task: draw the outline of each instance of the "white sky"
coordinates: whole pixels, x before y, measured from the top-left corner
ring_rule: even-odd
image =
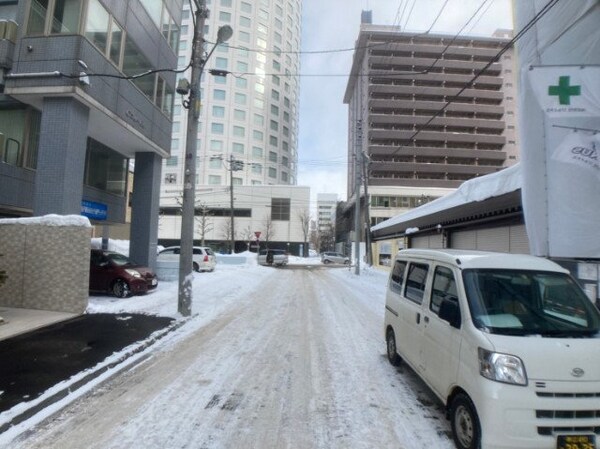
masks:
[[[321,50],[352,49],[358,35],[362,10],[371,10],[373,25],[401,25],[401,30],[423,32],[429,28],[443,5],[447,4],[431,32],[454,34],[460,30],[484,2],[482,9],[465,28],[463,34],[490,36],[497,28],[512,29],[511,0],[303,0],[303,23],[302,48],[304,52]],[[347,129],[347,106],[343,104],[343,98],[352,61],[353,50],[331,53],[302,55],[300,71],[301,75],[298,185],[307,185],[311,187],[311,201],[315,203],[317,193],[337,193],[341,199],[346,199]]]

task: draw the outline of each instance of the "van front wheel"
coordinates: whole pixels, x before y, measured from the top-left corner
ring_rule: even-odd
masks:
[[[389,361],[391,365],[395,366],[399,366],[401,362],[401,358],[398,354],[395,339],[395,335],[393,330],[389,329],[386,334],[387,352],[387,356]]]
[[[451,422],[453,438],[457,449],[479,449],[481,437],[479,420],[473,404],[469,397],[466,394],[460,393],[452,400],[450,412],[451,412]]]

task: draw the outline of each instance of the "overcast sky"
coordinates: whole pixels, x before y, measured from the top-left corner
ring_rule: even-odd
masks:
[[[400,25],[403,31],[422,32],[430,28],[441,8],[446,5],[431,32],[456,34],[481,6],[479,12],[464,30],[463,34],[490,36],[497,28],[512,29],[512,13],[510,0],[303,0],[303,18],[302,51],[307,52],[325,50],[352,49],[358,36],[361,10],[371,10],[373,25]],[[311,199],[314,206],[317,193],[337,193],[342,200],[346,200],[347,129],[348,111],[343,99],[354,51],[340,51],[326,54],[302,54],[301,62],[298,184],[311,186]]]

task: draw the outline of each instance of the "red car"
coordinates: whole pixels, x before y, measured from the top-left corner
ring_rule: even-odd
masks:
[[[136,294],[144,294],[158,286],[156,274],[150,268],[138,265],[134,263],[124,255],[116,252],[93,249],[92,248],[90,262],[89,290],[96,292],[110,292],[121,299]]]

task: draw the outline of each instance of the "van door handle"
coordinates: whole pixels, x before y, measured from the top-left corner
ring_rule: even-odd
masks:
[[[420,324],[420,317],[421,317],[420,313],[417,313],[416,316],[416,323],[419,324]]]
[[[428,316],[424,316],[424,321],[425,323],[429,323],[429,318]]]

